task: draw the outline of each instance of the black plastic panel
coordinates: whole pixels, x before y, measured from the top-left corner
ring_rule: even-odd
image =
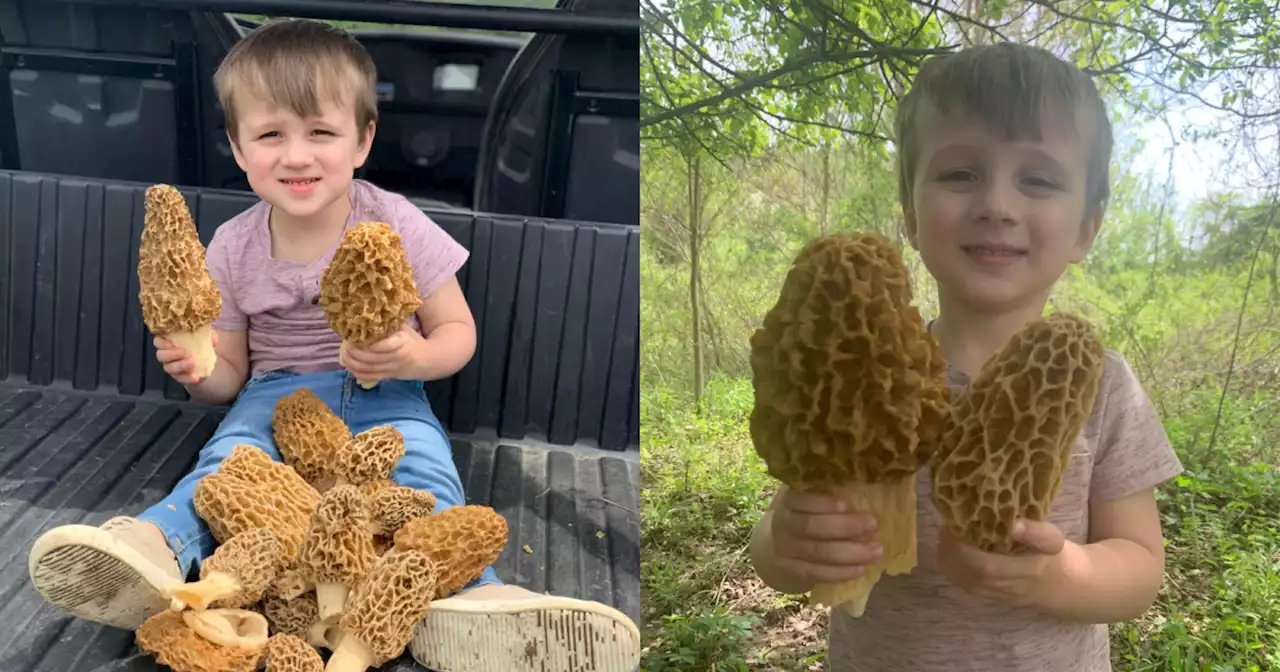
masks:
[[[428,396],[442,421],[454,433],[536,438],[563,445],[584,443],[614,450],[638,446],[637,376],[639,325],[639,230],[632,227],[477,215],[464,211],[425,211],[472,254],[458,276],[478,325],[478,349],[470,364],[451,379],[428,385]],[[0,379],[42,386],[63,380],[75,389],[186,400],[186,392],[163,373],[141,316],[136,265],[143,221],[145,184],[100,181],[0,170],[0,270],[0,339]],[[254,203],[251,193],[188,189],[184,190],[206,245],[218,225]]]
[[[100,524],[116,514],[134,515],[160,499],[194,466],[196,455],[221,420],[222,410],[198,405],[0,384],[0,472],[7,476],[0,488],[0,623],[0,670],[28,672],[154,671],[161,669],[133,646],[132,633],[71,618],[48,605],[30,585],[26,563],[31,544],[43,531],[65,523]],[[637,461],[512,446],[454,441],[454,457],[470,504],[492,505],[509,523],[509,542],[494,567],[501,580],[535,590],[611,604],[639,623],[639,477]],[[407,655],[384,670],[422,670]]]
[[[639,34],[566,35],[536,34],[516,56],[493,97],[477,164],[476,209],[504,213],[536,213],[547,217],[606,221],[639,225],[639,97],[637,71],[640,61]],[[635,0],[565,0],[561,5],[580,12],[636,14],[639,3]]]

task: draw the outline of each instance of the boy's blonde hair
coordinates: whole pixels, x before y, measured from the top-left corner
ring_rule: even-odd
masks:
[[[979,119],[1005,138],[1039,139],[1041,111],[1047,106],[1058,106],[1067,110],[1081,110],[1092,118],[1094,130],[1087,166],[1086,191],[1086,212],[1090,215],[1098,213],[1109,198],[1109,165],[1113,140],[1111,125],[1102,98],[1088,75],[1044,49],[1012,43],[1000,43],[964,49],[955,53],[931,57],[923,63],[909,91],[898,107],[895,132],[898,145],[899,194],[902,207],[911,207],[919,150],[917,116],[922,102],[926,101],[944,115],[954,113]]]
[[[284,19],[269,22],[253,30],[234,45],[215,73],[214,83],[232,141],[237,141],[238,127],[237,100],[244,96],[261,97],[304,118],[319,114],[322,97],[340,103],[354,102],[357,127],[362,138],[370,122],[377,122],[376,69],[370,56],[361,44],[346,31],[326,23],[304,19]]]

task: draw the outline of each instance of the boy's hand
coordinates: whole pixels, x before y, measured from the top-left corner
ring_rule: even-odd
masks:
[[[177,382],[183,385],[193,385],[200,382],[200,378],[193,373],[195,366],[194,358],[183,348],[175,346],[166,338],[156,336],[153,340],[153,344],[157,351],[156,358],[163,366],[163,370]],[[215,349],[218,344],[217,330],[210,330],[212,344]]]
[[[835,583],[854,579],[864,574],[866,566],[880,559],[883,550],[873,540],[876,520],[869,514],[848,512],[846,503],[830,494],[787,489],[772,516],[773,553],[780,567],[808,581],[816,583]]]
[[[1013,538],[1029,548],[1020,555],[1005,555],[983,552],[956,536],[945,526],[941,529],[937,555],[939,569],[954,584],[971,593],[1024,606],[1035,604],[1046,592],[1054,566],[1065,544],[1065,538],[1059,529],[1051,523],[1020,519],[1015,525]]]
[[[407,323],[403,328],[390,336],[362,348],[348,343],[344,350],[341,364],[361,381],[370,383],[390,379],[416,380],[415,372],[421,368],[421,359],[425,338]]]

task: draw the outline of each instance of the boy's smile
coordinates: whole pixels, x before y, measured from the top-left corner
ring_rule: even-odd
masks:
[[[919,164],[914,180],[913,199],[906,213],[907,233],[936,281],[941,295],[981,310],[1018,307],[1044,298],[1070,263],[1081,261],[1090,247],[1101,215],[1087,217],[1085,193],[1090,129],[1081,117],[1069,122],[1049,109],[1042,113],[1040,139],[1003,137],[982,121],[954,115],[944,116],[927,104],[921,106]]]
[[[962,250],[972,258],[978,265],[997,267],[1004,267],[1012,264],[1027,256],[1027,249],[996,243],[989,244],[983,244],[962,246]]]
[[[315,190],[316,186],[322,178],[317,177],[309,178],[283,178],[279,181],[284,184],[293,194],[308,194]]]

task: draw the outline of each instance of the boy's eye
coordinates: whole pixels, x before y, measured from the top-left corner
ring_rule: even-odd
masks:
[[[280,134],[275,131],[271,131],[263,133],[259,136],[259,139],[264,139],[278,136]]]
[[[1057,183],[1043,176],[1035,175],[1024,177],[1024,183],[1031,187],[1054,189],[1058,188]]]
[[[972,171],[965,169],[956,169],[943,172],[940,178],[943,181],[951,182],[960,181],[970,181],[976,179],[976,174]]]

